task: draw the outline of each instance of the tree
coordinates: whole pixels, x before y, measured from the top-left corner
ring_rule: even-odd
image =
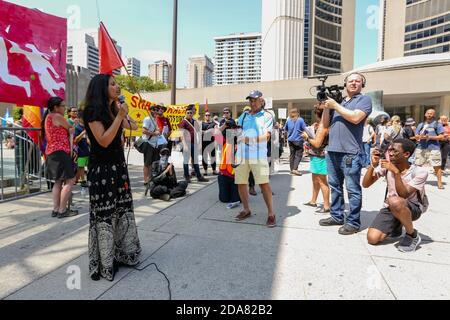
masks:
[[[15,106],[12,111],[12,116],[14,120],[14,121],[18,121],[22,119],[23,113],[23,107],[19,107]]]
[[[141,91],[150,92],[168,90],[171,88],[161,82],[156,82],[148,77],[131,77],[123,75],[115,76],[115,79],[119,86],[134,94],[138,92],[143,92]]]

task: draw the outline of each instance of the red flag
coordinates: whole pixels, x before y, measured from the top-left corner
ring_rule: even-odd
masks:
[[[209,112],[208,98],[207,100],[206,98],[205,112]]]
[[[100,74],[112,74],[113,70],[119,69],[120,68],[125,67],[121,57],[112,39],[104,26],[103,22],[101,22],[99,32],[99,46],[100,68]]]
[[[62,18],[47,14],[35,9],[27,8],[0,0],[0,48],[0,101],[12,103],[19,105],[33,105],[44,107],[50,97],[58,96],[64,99],[65,94],[67,36],[67,19]]]

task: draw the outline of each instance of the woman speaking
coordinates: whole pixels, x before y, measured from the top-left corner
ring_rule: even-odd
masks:
[[[103,74],[99,74],[92,79],[87,90],[83,115],[87,133],[91,143],[91,152],[88,179],[90,202],[89,257],[89,267],[91,279],[97,281],[102,277],[112,282],[120,264],[133,266],[138,264],[141,251],[134,215],[133,200],[130,187],[130,181],[121,138],[124,129],[136,130],[138,126],[128,118],[128,105],[119,102],[120,89],[112,76]]]

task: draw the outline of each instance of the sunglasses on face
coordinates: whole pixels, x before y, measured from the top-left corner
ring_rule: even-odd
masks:
[[[192,115],[194,113],[190,112],[185,113],[188,115]]]

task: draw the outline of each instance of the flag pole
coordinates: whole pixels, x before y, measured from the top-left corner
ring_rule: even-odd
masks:
[[[176,96],[177,78],[176,80],[177,74],[177,36],[178,14],[178,0],[173,0],[174,2],[173,17],[173,35],[172,56],[172,78],[171,99],[171,103],[172,105],[176,105]]]
[[[116,46],[114,43],[114,49],[122,64],[122,67],[125,69],[128,76],[137,94],[141,101],[143,101],[144,100],[140,94],[140,93],[134,79],[127,68],[126,67],[123,61],[122,57],[118,51]],[[110,35],[103,22],[100,22],[101,25],[107,34],[110,39],[112,40],[112,38]],[[148,113],[151,113],[149,112],[151,111],[147,110]]]

